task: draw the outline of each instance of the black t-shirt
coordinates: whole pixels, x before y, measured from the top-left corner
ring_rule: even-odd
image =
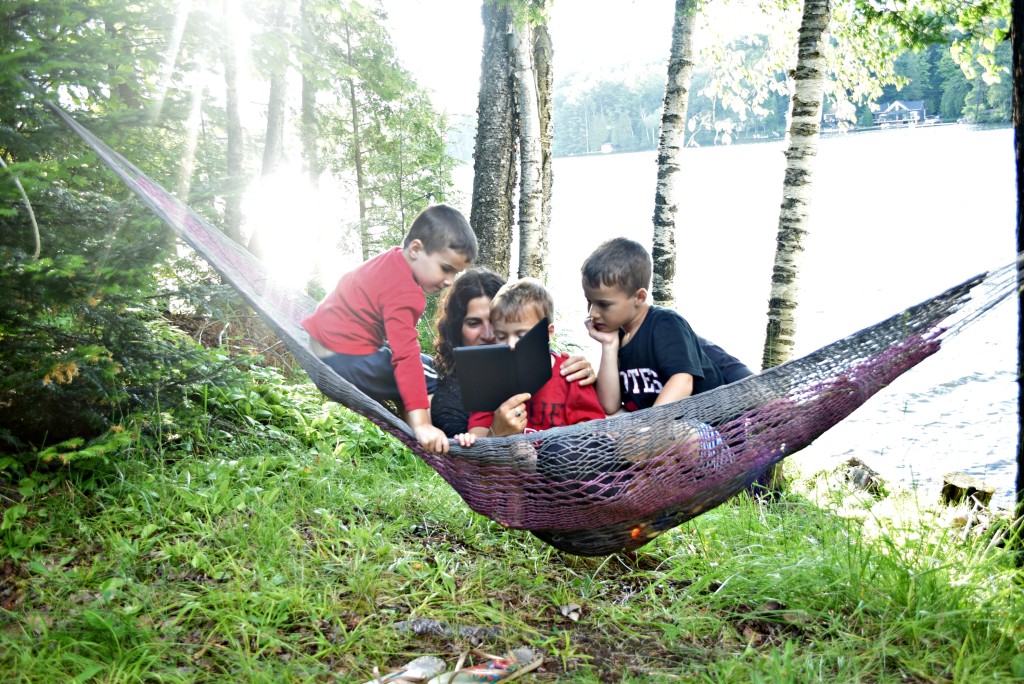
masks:
[[[728,384],[753,375],[753,371],[741,361],[727,352],[721,347],[698,335],[697,339],[701,349],[710,359],[723,375],[723,384]]]
[[[623,404],[628,412],[653,406],[665,383],[675,374],[687,373],[693,376],[693,394],[698,394],[725,384],[721,372],[702,350],[697,336],[684,318],[672,310],[652,305],[643,322],[631,340],[619,349],[618,362]]]

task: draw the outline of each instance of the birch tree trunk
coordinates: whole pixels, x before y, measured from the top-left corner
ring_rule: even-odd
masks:
[[[537,78],[538,112],[540,123],[540,136],[542,185],[542,201],[541,230],[544,237],[544,254],[548,252],[547,241],[551,225],[551,201],[553,185],[553,71],[553,47],[546,22],[534,27],[534,61]],[[549,264],[545,261],[545,276]]]
[[[830,0],[805,0],[798,40],[798,54],[790,112],[789,143],[786,153],[786,166],[769,305],[767,329],[762,364],[764,370],[789,360],[793,350],[798,286],[799,258],[803,251],[802,242],[808,231],[813,168],[820,130],[825,72],[825,51],[827,47],[830,16]],[[781,490],[785,482],[782,462],[770,468],[764,483],[771,490]]]
[[[543,184],[541,142],[541,124],[539,111],[536,74],[533,63],[533,31],[528,22],[514,22],[512,32],[512,55],[514,67],[514,78],[519,124],[519,142],[521,177],[519,189],[519,277],[532,277],[543,279],[545,275],[546,236],[543,232]]]
[[[696,12],[696,0],[676,0],[671,49],[658,150],[658,170],[653,221],[654,227],[652,256],[653,262],[652,296],[657,303],[669,307],[674,305],[674,285],[676,260],[675,235],[679,191],[678,182],[687,123],[687,104],[693,68],[692,54],[693,48],[692,36]]]
[[[830,17],[830,0],[804,0],[802,20],[800,29],[794,93],[792,98],[788,148],[786,152],[786,166],[769,305],[767,327],[762,367],[768,369],[788,360],[793,352],[799,269],[799,258],[803,251],[803,240],[808,231],[812,180],[820,128],[825,72],[825,55]]]
[[[241,212],[242,190],[244,186],[243,165],[243,131],[240,114],[234,41],[229,27],[225,25],[224,29],[225,42],[222,47],[222,56],[224,67],[226,96],[227,178],[225,194],[224,227],[225,233],[233,240],[241,245],[242,210]],[[224,6],[225,24],[227,24],[228,10],[231,0],[226,0]]]
[[[508,8],[492,0],[483,0],[482,11],[484,31],[480,86],[477,112],[478,118],[474,157],[474,180],[470,220],[478,239],[480,251],[477,263],[488,267],[507,278],[509,274],[514,213],[513,197],[516,184],[516,152],[514,144],[518,134],[514,109],[511,75],[511,56],[509,50],[509,35],[511,27],[511,14]]]

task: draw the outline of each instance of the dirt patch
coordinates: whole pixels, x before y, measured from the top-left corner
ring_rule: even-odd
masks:
[[[24,590],[27,573],[23,565],[9,558],[0,563],[0,608],[8,611],[12,611],[24,602]]]
[[[744,648],[774,648],[787,641],[800,643],[812,638],[808,633],[813,629],[813,621],[805,612],[798,610],[790,610],[778,601],[769,601],[759,606],[740,605],[735,610],[734,617],[730,622],[734,628]]]

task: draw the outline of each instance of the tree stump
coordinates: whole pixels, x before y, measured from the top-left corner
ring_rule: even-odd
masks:
[[[972,497],[979,505],[986,506],[990,503],[995,491],[994,487],[988,485],[979,479],[964,473],[957,472],[944,474],[943,485],[940,496],[940,504],[948,506],[961,504]]]

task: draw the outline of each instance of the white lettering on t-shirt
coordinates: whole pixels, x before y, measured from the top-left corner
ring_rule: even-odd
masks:
[[[641,376],[644,380],[643,393],[660,393],[663,387],[658,378],[657,372],[651,369],[640,369]]]
[[[627,394],[651,393],[655,394],[659,394],[663,388],[663,386],[656,371],[648,368],[642,368],[640,369],[629,369],[624,371],[620,371],[620,375]]]

